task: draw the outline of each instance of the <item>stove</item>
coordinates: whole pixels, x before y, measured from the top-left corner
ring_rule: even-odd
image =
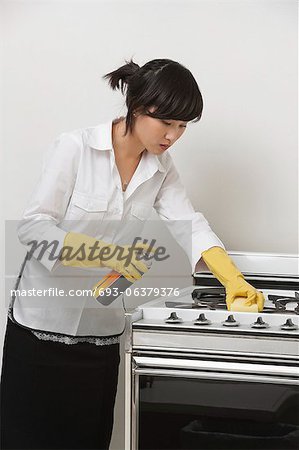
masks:
[[[178,296],[157,299],[140,306],[142,310],[142,318],[133,323],[133,328],[137,330],[170,330],[200,333],[203,332],[248,334],[255,335],[259,333],[274,336],[299,337],[299,295],[297,291],[277,290],[262,290],[265,298],[265,304],[262,312],[231,312],[227,311],[224,288],[214,287],[203,287],[197,288],[192,285],[180,291]],[[246,280],[250,283],[250,276]]]
[[[165,304],[168,308],[185,308],[190,309],[223,310],[227,309],[225,298],[226,298],[225,289],[223,288],[194,288],[191,293],[192,303],[190,303],[189,293],[188,292],[186,302],[166,301]],[[266,301],[263,310],[264,313],[274,313],[295,314],[299,314],[299,293],[295,292],[271,291],[262,291],[266,297]]]
[[[138,307],[140,314],[138,319],[132,325],[133,330],[172,331],[180,332],[222,334],[279,337],[297,339],[299,335],[299,278],[298,269],[299,265],[297,255],[286,255],[258,254],[235,252],[230,254],[244,275],[245,279],[264,294],[265,304],[262,312],[231,312],[227,310],[225,299],[225,289],[207,269],[193,274],[194,284],[180,290],[176,295],[158,298],[143,304]]]
[[[299,272],[299,255],[229,252],[247,281],[263,293],[265,298],[264,310],[260,312],[228,312],[225,301],[225,290],[204,264],[193,276],[193,284],[174,292],[172,296],[164,296],[148,301],[126,315],[127,323],[125,340],[126,382],[126,450],[157,448],[161,449],[206,448],[213,448],[214,430],[209,438],[208,444],[198,440],[193,448],[188,440],[195,432],[188,434],[195,422],[199,435],[209,417],[217,417],[221,422],[221,431],[226,430],[225,420],[232,418],[227,422],[244,420],[237,425],[253,428],[263,422],[274,423],[277,431],[281,422],[297,427],[299,436]],[[152,434],[152,426],[159,430],[163,419],[169,429],[164,437],[162,431]],[[289,436],[281,445],[286,448],[292,440]],[[253,438],[252,448],[260,449]],[[261,448],[269,444],[261,438]],[[272,429],[267,437],[276,435]],[[279,448],[277,442],[273,442],[273,448]],[[247,443],[240,443],[238,448],[243,448]],[[262,431],[254,430],[253,436]],[[218,441],[215,448],[221,448]]]

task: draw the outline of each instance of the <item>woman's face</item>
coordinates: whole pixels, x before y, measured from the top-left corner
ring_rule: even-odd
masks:
[[[144,147],[149,153],[156,154],[161,154],[176,142],[186,130],[187,123],[186,121],[172,120],[159,119],[136,113],[134,128],[134,134],[140,141]],[[153,112],[156,108],[152,107],[148,111]],[[165,147],[162,146],[164,143]]]

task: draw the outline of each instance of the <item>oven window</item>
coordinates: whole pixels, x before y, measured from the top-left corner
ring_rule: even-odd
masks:
[[[139,380],[139,411],[138,430],[139,450],[188,449],[204,450],[209,449],[227,449],[276,450],[298,449],[299,437],[299,397],[298,386],[247,382],[214,381],[186,378],[140,375]]]

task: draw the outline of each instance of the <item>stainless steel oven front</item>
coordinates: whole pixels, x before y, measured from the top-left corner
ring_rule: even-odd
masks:
[[[271,340],[268,351],[250,353],[245,350],[237,352],[224,349],[217,351],[210,351],[188,344],[185,349],[183,343],[184,337],[180,336],[181,345],[176,347],[177,333],[167,332],[167,340],[173,342],[172,348],[163,344],[163,337],[157,340],[156,346],[151,343],[151,331],[147,330],[147,345],[142,340],[138,341],[138,330],[136,330],[137,339],[132,343],[132,334],[127,334],[126,353],[126,450],[203,449],[256,449],[298,449],[299,437],[299,405],[298,348],[290,341],[289,354],[281,355],[279,351],[280,341]],[[217,339],[223,338],[218,334]]]

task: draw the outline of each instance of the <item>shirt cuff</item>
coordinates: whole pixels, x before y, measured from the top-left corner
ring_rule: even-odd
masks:
[[[56,226],[51,229],[46,231],[41,237],[34,247],[31,245],[26,245],[27,250],[29,253],[29,259],[32,257],[36,258],[43,266],[51,272],[58,268],[62,263],[58,258],[63,247],[65,237],[68,232]]]
[[[194,234],[192,238],[192,255],[193,256],[189,257],[192,267],[192,273],[196,272],[196,268],[201,258],[202,253],[210,248],[215,246],[223,248],[225,251],[225,246],[215,233],[211,231],[212,232],[203,232]]]

